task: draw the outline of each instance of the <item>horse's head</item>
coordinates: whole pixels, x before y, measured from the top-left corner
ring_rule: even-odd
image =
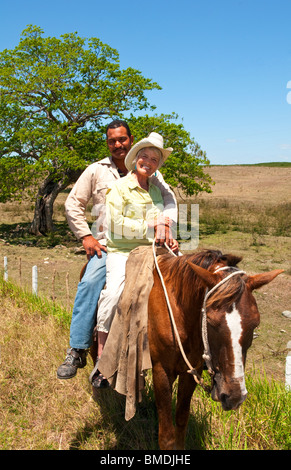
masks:
[[[260,317],[256,302],[252,291],[272,281],[283,269],[250,276],[229,266],[221,269],[221,265],[212,266],[209,270],[188,262],[192,268],[201,279],[208,289],[209,296],[205,298],[205,326],[204,345],[206,356],[208,352],[213,376],[211,397],[216,401],[220,401],[224,410],[237,409],[245,399],[247,395],[244,372],[246,356],[247,351],[252,342],[254,329],[259,325]],[[230,277],[226,281],[221,283],[226,277]]]

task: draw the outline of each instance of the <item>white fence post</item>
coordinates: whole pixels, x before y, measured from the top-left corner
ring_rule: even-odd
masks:
[[[36,265],[32,267],[32,290],[33,294],[37,295],[38,285],[38,276],[37,267]]]
[[[4,256],[4,280],[7,281],[8,281],[8,263],[7,256]]]

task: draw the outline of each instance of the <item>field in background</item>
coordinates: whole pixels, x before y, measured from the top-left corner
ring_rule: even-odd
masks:
[[[76,378],[70,381],[57,381],[56,369],[63,360],[69,339],[70,314],[64,313],[68,306],[72,306],[81,267],[86,261],[84,254],[75,254],[78,245],[65,223],[63,204],[66,197],[65,193],[58,198],[55,208],[55,217],[58,231],[50,237],[37,239],[29,236],[25,231],[34,210],[29,203],[0,205],[0,257],[7,256],[9,277],[13,284],[10,288],[1,282],[0,333],[1,358],[0,381],[0,448],[15,449],[157,449],[157,422],[151,385],[136,416],[129,424],[123,421],[123,399],[114,395],[99,396],[97,403],[92,400],[88,377],[91,371],[91,365],[79,372]],[[261,322],[248,355],[247,366],[249,397],[238,413],[221,413],[220,408],[200,391],[193,397],[193,412],[189,424],[188,448],[227,449],[242,448],[290,449],[290,401],[284,392],[284,372],[287,341],[291,339],[291,320],[281,315],[284,310],[291,310],[291,188],[291,167],[277,168],[257,166],[232,166],[228,167],[210,167],[209,172],[216,182],[212,193],[186,200],[187,204],[198,203],[200,216],[200,239],[198,249],[213,248],[243,256],[240,267],[250,273],[282,268],[286,271],[269,285],[264,287],[255,294],[261,315]],[[34,264],[38,265],[40,298],[31,297],[31,269]],[[23,294],[13,286],[21,284],[27,293]]]

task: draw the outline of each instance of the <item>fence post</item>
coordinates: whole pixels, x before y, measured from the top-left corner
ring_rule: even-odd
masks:
[[[38,278],[37,267],[36,265],[32,267],[32,290],[33,294],[37,295],[38,283]]]
[[[4,280],[7,281],[8,281],[8,263],[7,256],[4,256]]]

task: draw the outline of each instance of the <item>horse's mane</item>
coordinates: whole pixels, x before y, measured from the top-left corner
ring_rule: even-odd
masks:
[[[171,286],[171,290],[177,299],[177,303],[186,304],[193,300],[193,295],[196,295],[197,301],[205,292],[205,284],[201,279],[194,271],[188,263],[189,261],[205,269],[209,269],[213,266],[222,263],[231,269],[235,269],[238,262],[241,261],[241,258],[230,254],[224,254],[218,250],[204,250],[197,253],[174,257],[170,254],[163,255],[159,257],[159,266],[163,274],[164,279],[167,284]],[[234,276],[230,281],[221,285],[210,297],[207,305],[217,309],[223,303],[226,307],[235,301],[242,293],[244,287],[244,283],[241,276]],[[232,272],[227,270],[226,274]]]

